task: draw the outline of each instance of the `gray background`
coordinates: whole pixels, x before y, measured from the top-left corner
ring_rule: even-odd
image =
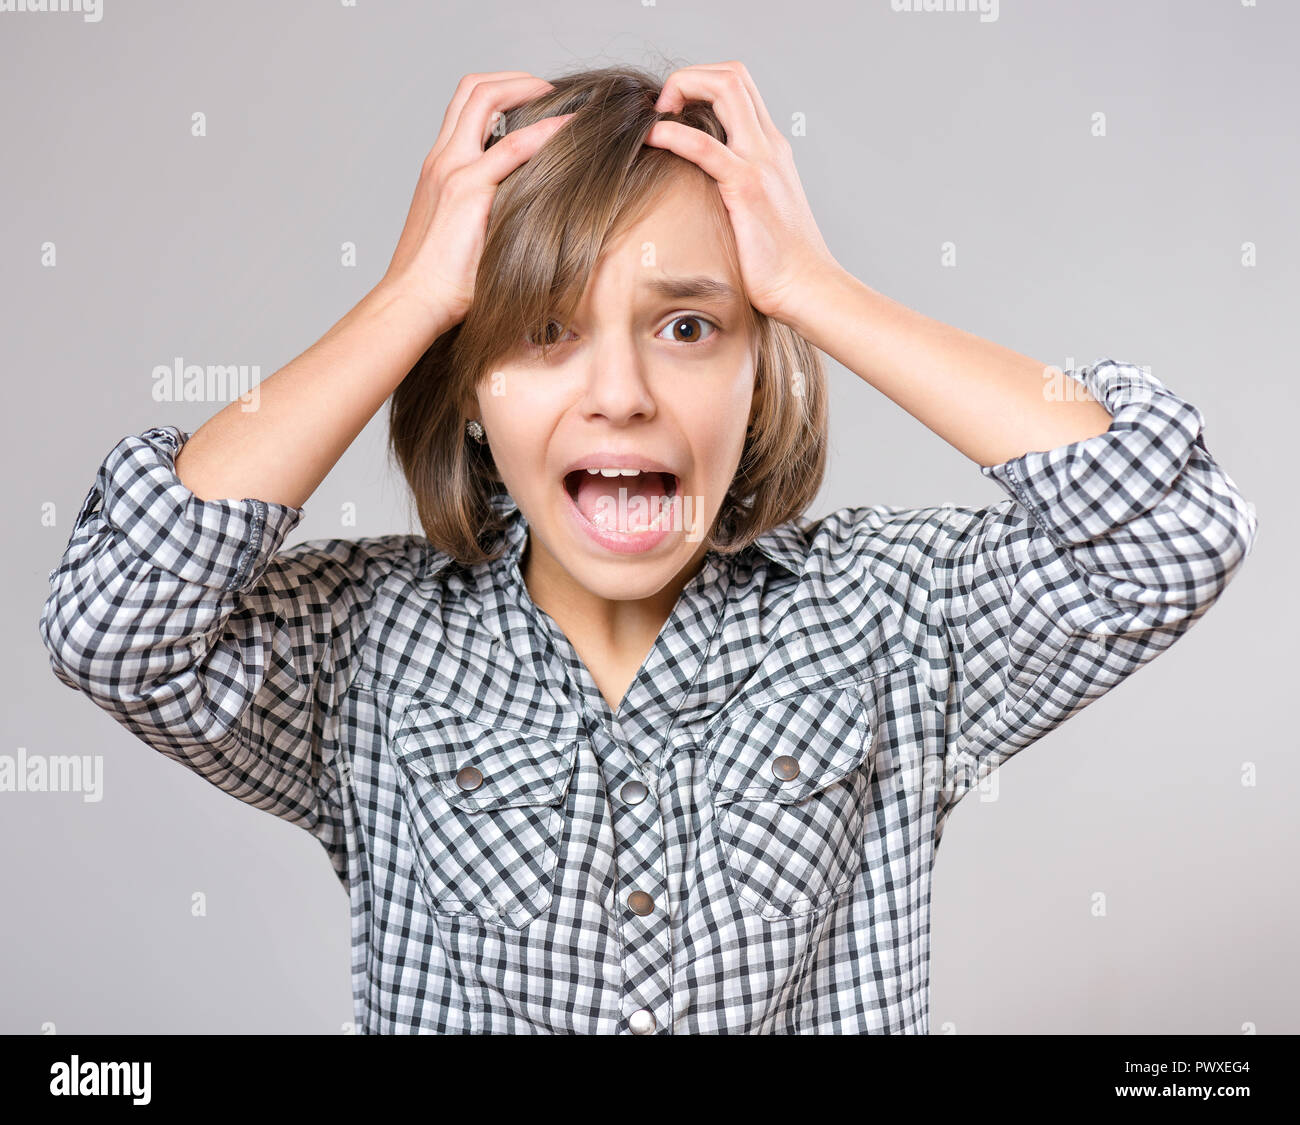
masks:
[[[348,903],[319,844],[301,829],[243,805],[141,744],[52,676],[35,627],[48,583],[99,461],[122,436],[162,423],[193,431],[223,403],[155,403],[151,369],[173,361],[258,364],[265,377],[312,343],[383,274],[405,216],[418,171],[462,73],[518,68],[545,76],[580,66],[745,61],[778,124],[806,114],[808,135],[792,139],[805,188],[832,253],[868,284],[930,315],[1055,365],[1109,357],[1143,365],[1204,412],[1208,447],[1258,509],[1257,546],[1217,606],[1171,650],[999,770],[996,801],[968,794],[946,826],[934,878],[931,1024],[933,1032],[1296,1032],[1296,737],[1283,704],[1295,698],[1295,376],[1289,369],[1297,287],[1297,4],[1232,0],[1003,0],[995,22],[967,12],[894,12],[887,0],[664,0],[405,2],[306,0],[193,4],[107,0],[98,24],[74,14],[0,13],[0,137],[7,170],[0,233],[6,379],[4,729],[0,754],[103,754],[104,800],[65,793],[0,793],[0,1032],[341,1032],[350,1020]],[[975,464],[833,361],[832,466],[812,515],[848,504],[984,504],[1004,497]],[[290,540],[412,531],[402,478],[385,463],[381,411],[313,497]],[[340,266],[342,242],[357,243],[357,268]],[[943,242],[957,244],[957,268],[940,266]],[[207,137],[191,136],[192,112],[207,114]],[[41,267],[43,242],[57,244],[57,267]],[[207,894],[207,917],[190,915],[193,892]],[[1093,892],[1106,892],[1107,916],[1092,916]],[[1107,136],[1090,135],[1094,112],[1106,113]],[[1258,265],[1240,264],[1245,241],[1257,245]],[[1240,784],[1244,762],[1258,769],[1257,786]]]

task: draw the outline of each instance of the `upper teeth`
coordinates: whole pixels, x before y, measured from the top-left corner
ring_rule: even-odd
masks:
[[[631,468],[626,468],[622,469],[614,468],[589,468],[585,469],[589,475],[601,475],[606,477],[639,475],[642,470]]]

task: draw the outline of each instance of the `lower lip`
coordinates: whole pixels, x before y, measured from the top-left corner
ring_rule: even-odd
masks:
[[[622,554],[639,554],[647,552],[662,543],[672,532],[672,508],[663,517],[663,521],[671,526],[640,532],[619,532],[598,528],[580,511],[562,479],[561,487],[571,519],[577,528],[598,545],[611,552]],[[677,494],[681,494],[681,481],[678,480]]]

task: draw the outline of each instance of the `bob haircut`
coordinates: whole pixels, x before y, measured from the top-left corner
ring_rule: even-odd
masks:
[[[688,102],[674,115],[653,109],[663,81],[639,67],[619,66],[573,72],[550,80],[556,89],[505,112],[486,142],[488,148],[504,134],[548,116],[575,113],[560,131],[498,185],[490,212],[471,305],[463,320],[436,339],[392,394],[388,445],[409,484],[424,533],[435,547],[466,566],[499,557],[502,518],[491,500],[506,490],[488,447],[467,437],[465,426],[479,384],[526,334],[547,355],[551,320],[567,330],[604,245],[649,208],[674,176],[697,175],[712,189],[706,193],[734,267],[738,264],[731,221],[712,177],[674,152],[642,143],[657,119],[681,121],[725,143],[726,133],[709,102]],[[800,515],[820,489],[826,458],[826,381],[819,351],[788,327],[751,307],[750,323],[757,345],[754,394],[749,428],[733,480],[708,535],[710,550],[737,552],[766,531]]]

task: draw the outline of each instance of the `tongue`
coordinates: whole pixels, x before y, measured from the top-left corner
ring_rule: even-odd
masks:
[[[667,499],[667,484],[662,473],[641,473],[635,476],[606,477],[583,472],[577,488],[576,503],[583,515],[596,527],[610,531],[633,532],[645,530],[650,523],[665,510]]]

